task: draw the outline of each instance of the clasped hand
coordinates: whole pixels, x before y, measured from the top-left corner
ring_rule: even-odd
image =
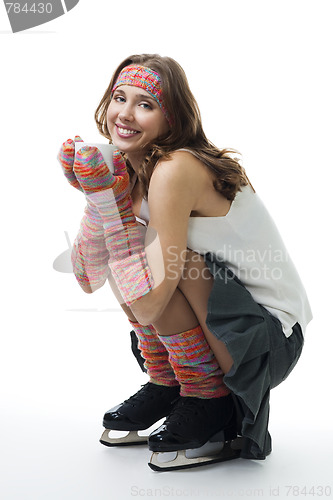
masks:
[[[100,151],[96,147],[86,146],[79,148],[75,156],[75,143],[83,142],[79,136],[76,136],[74,141],[70,139],[63,143],[58,155],[58,159],[62,167],[65,176],[70,184],[88,195],[97,192],[112,188],[117,203],[129,197],[130,193],[129,180],[129,176],[125,162],[119,150],[114,151],[113,156],[114,174],[110,172]]]

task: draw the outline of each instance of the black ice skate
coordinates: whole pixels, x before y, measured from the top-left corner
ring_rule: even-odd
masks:
[[[147,429],[156,422],[170,413],[176,400],[179,396],[179,386],[168,387],[155,384],[148,382],[134,395],[127,400],[111,409],[104,415],[103,424],[105,428],[100,440],[101,443],[107,446],[115,446],[124,445],[143,444],[147,443],[148,436],[139,435],[138,431],[142,431]],[[109,435],[110,430],[124,431],[128,431],[127,436],[111,438]]]
[[[229,395],[225,397],[212,399],[202,399],[194,397],[180,397],[174,408],[163,424],[150,434],[148,442],[150,450],[154,452],[148,465],[155,471],[164,471],[195,467],[207,464],[234,459],[240,456],[242,438],[237,439],[237,427],[236,414],[232,397]]]

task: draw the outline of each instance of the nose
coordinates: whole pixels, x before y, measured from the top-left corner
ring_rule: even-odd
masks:
[[[131,103],[129,102],[127,102],[122,105],[121,110],[119,113],[119,116],[120,120],[124,121],[128,121],[132,122],[134,119],[133,109]]]

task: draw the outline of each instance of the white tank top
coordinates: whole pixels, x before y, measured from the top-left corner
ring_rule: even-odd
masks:
[[[274,222],[260,198],[249,186],[245,186],[236,196],[227,215],[218,217],[189,217],[187,247],[200,254],[210,253],[221,258],[240,280],[252,295],[255,301],[265,307],[271,314],[280,320],[286,338],[291,335],[293,326],[298,322],[304,334],[307,325],[313,317],[306,293],[296,269],[287,251]],[[147,201],[143,199],[140,212],[139,222],[149,223],[149,209]]]

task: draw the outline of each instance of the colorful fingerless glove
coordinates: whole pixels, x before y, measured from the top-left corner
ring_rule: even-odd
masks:
[[[105,244],[103,223],[100,214],[94,205],[87,199],[87,205],[80,226],[79,232],[73,244],[72,259],[73,271],[81,287],[87,291],[93,291],[101,287],[105,282],[109,274],[109,269],[108,264],[109,258],[109,254]],[[74,142],[69,138],[62,146],[58,155],[58,159],[62,167],[65,177],[72,186],[84,192],[76,177],[73,169],[75,152],[75,143],[84,141],[77,135]]]
[[[103,221],[105,243],[110,256],[109,265],[114,279],[125,303],[129,305],[153,289],[153,278],[146,257],[143,237],[132,210],[132,202],[129,191],[129,175],[124,161],[119,151],[114,152],[113,161],[116,174],[111,174],[98,148],[84,147],[77,153],[73,168],[75,175],[88,199],[97,209]]]

